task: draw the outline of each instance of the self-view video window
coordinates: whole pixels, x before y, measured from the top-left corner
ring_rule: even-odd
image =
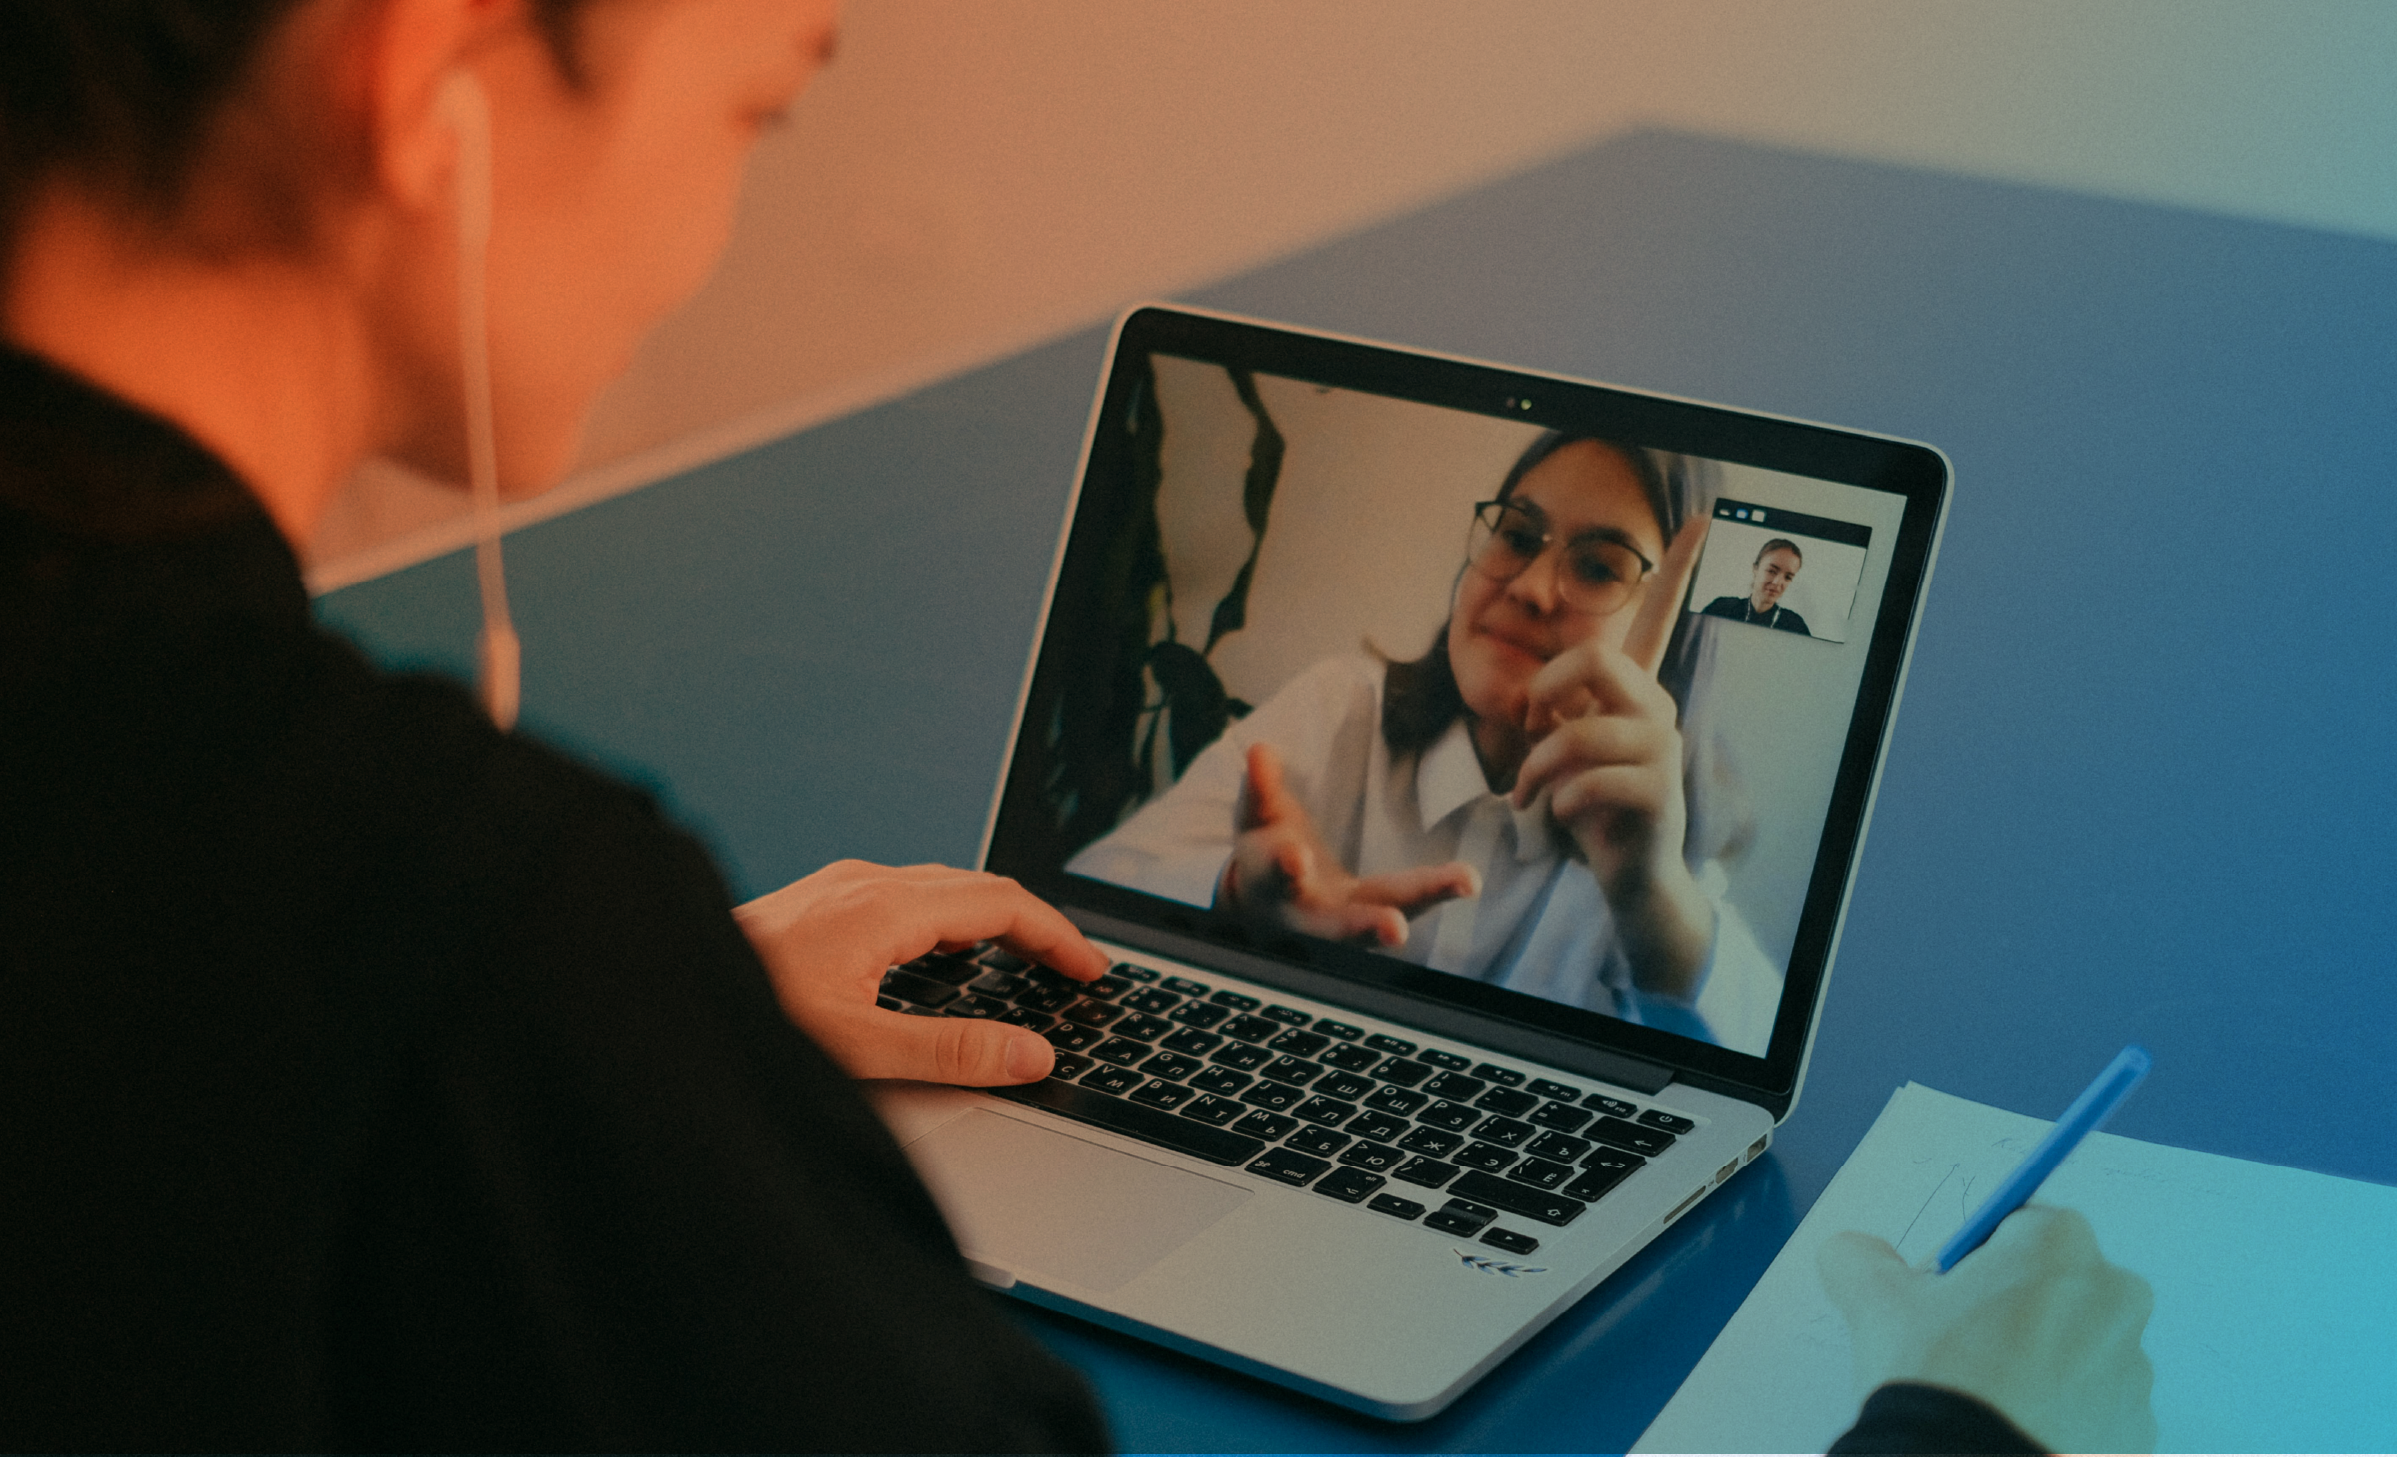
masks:
[[[1834,642],[1847,642],[1859,583],[1869,551],[1872,530],[1867,526],[1744,501],[1717,499],[1704,555],[1695,577],[1691,600],[1706,616]]]

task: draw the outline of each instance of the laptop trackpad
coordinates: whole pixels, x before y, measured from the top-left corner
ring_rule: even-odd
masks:
[[[972,1258],[1020,1275],[1048,1274],[1098,1292],[1115,1289],[1188,1241],[1250,1197],[1251,1191],[978,1108],[944,1123],[907,1149],[950,1221],[961,1248]]]

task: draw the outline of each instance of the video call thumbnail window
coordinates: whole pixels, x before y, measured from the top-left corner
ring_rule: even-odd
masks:
[[[1692,583],[1690,603],[1707,616],[1780,630],[1833,642],[1845,643],[1871,541],[1870,527],[1746,501],[1717,498],[1704,554]]]

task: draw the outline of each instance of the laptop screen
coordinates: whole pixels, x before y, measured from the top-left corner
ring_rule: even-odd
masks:
[[[1868,478],[1892,463],[1773,445],[1797,426],[1526,376],[1149,311],[1127,322],[1111,372],[993,847],[992,865],[1067,897],[1162,910],[1244,945],[1308,947],[1310,959],[1547,1029],[1754,1077],[1768,1062],[1794,1063],[1827,958],[1938,495]]]

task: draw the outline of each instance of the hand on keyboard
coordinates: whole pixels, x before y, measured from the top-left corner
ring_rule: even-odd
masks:
[[[1032,1031],[995,1020],[911,1016],[876,1003],[885,972],[929,953],[990,941],[1082,982],[1102,976],[1110,962],[1060,914],[1006,878],[933,865],[896,868],[845,860],[736,909],[736,918],[765,963],[785,1011],[853,1077],[918,1079],[979,1087],[1043,1079],[1054,1065],[1052,1045]]]

